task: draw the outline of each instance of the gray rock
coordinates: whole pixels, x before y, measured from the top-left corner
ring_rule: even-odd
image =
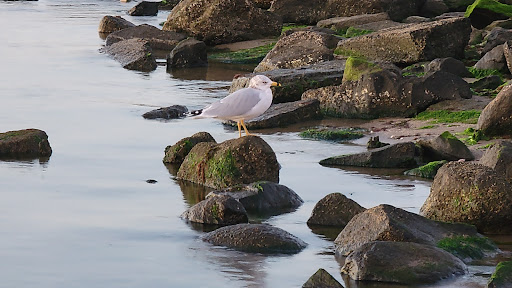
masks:
[[[386,20],[389,20],[389,15],[383,11],[382,13],[357,15],[345,17],[339,17],[331,18],[319,21],[316,25],[319,27],[327,28],[335,30],[340,30],[359,25],[375,22]]]
[[[376,241],[412,242],[434,246],[441,240],[448,237],[459,236],[483,237],[477,233],[475,228],[469,225],[445,223],[431,220],[421,216],[390,205],[383,204],[369,209],[353,217],[337,237],[334,242],[336,249],[336,253],[340,255],[347,255],[369,242]]]
[[[269,109],[263,114],[257,117],[245,122],[247,129],[262,129],[280,127],[284,127],[292,124],[310,120],[323,118],[320,112],[319,101],[314,99],[312,100],[301,100],[293,102],[276,104],[271,105]],[[232,126],[236,126],[236,122],[230,121],[225,123],[226,124]]]
[[[482,131],[486,136],[512,135],[512,85],[507,85],[497,95],[483,110],[478,120],[476,129]]]
[[[512,179],[512,141],[500,140],[494,143],[489,149],[485,151],[479,161],[480,164],[487,166],[494,169],[498,174],[503,176],[508,179]]]
[[[203,240],[217,246],[224,246],[237,250],[255,253],[273,254],[278,253],[294,254],[299,252],[307,246],[306,243],[295,236],[279,228],[264,224],[238,224],[220,228],[201,237]]]
[[[198,132],[191,136],[182,139],[172,146],[170,145],[165,148],[165,155],[163,159],[163,163],[181,164],[185,158],[195,145],[202,142],[209,142],[216,143],[215,139],[207,132]]]
[[[412,24],[417,23],[421,23],[433,21],[429,18],[418,16],[410,16],[403,20],[403,23]]]
[[[431,61],[425,68],[425,73],[432,73],[438,71],[444,71],[462,77],[473,77],[462,61],[451,57],[445,58],[438,58]]]
[[[174,119],[182,117],[184,117],[188,111],[187,107],[180,105],[171,105],[173,106],[159,108],[159,109],[152,110],[147,112],[142,115],[144,119],[158,119],[156,118],[165,119]]]
[[[119,16],[113,16],[107,15],[102,18],[99,25],[98,32],[101,33],[108,34],[127,28],[133,27],[136,26],[132,23]]]
[[[475,226],[481,233],[500,234],[508,234],[512,232],[512,189],[512,184],[505,178],[489,167],[468,162],[451,162],[442,166],[438,171],[431,186],[430,194],[421,208],[420,213],[426,217],[438,221],[467,223]]]
[[[496,47],[501,45],[508,41],[508,40],[512,39],[512,29],[506,29],[499,27],[494,27],[489,33],[486,37],[486,40],[485,45],[482,51],[482,55],[484,55]]]
[[[46,132],[36,129],[26,129],[24,130],[11,131],[0,133],[0,157],[5,158],[30,157],[48,157],[52,154],[52,150]]]
[[[217,196],[208,198],[194,205],[185,211],[180,217],[188,221],[197,223],[217,225],[232,225],[242,223],[248,223],[248,215],[242,204],[233,198],[226,195],[219,195]]]
[[[369,34],[343,40],[338,43],[335,53],[343,55],[360,55],[365,57],[370,60],[407,64],[438,58],[451,57],[460,59],[464,57],[464,49],[468,42],[471,29],[469,20],[462,18],[450,18],[436,21],[414,24],[410,24],[406,26],[386,29]]]
[[[292,209],[298,208],[303,202],[299,195],[289,188],[283,185],[266,181],[261,181],[245,185],[239,185],[225,189],[210,192],[207,196],[207,198],[219,195],[226,195],[235,199],[241,203],[247,211],[264,213],[275,212],[279,210]]]
[[[502,70],[507,69],[505,57],[504,52],[504,47],[503,45],[499,45],[494,48],[485,54],[474,66],[474,68],[479,69],[483,69],[492,70],[490,69],[498,70]]]
[[[315,225],[334,226],[345,227],[350,220],[356,215],[367,210],[356,202],[348,198],[344,195],[340,193],[331,193],[320,200],[315,206],[310,217],[307,222],[308,225]]]
[[[414,243],[377,241],[368,243],[359,248],[347,257],[345,264],[342,268],[342,272],[348,274],[352,279],[362,281],[372,281],[410,285],[418,284],[433,283],[457,275],[464,275],[467,271],[466,265],[460,260],[446,251],[433,246]]]
[[[167,57],[167,69],[178,68],[203,67],[208,65],[207,52],[207,48],[205,43],[197,40],[193,38],[189,38],[180,42],[176,46]]]
[[[415,159],[415,144],[411,142],[406,142],[402,143],[398,143],[380,148],[377,148],[370,151],[354,154],[337,156],[324,159],[320,161],[320,165],[335,166],[354,166],[361,167],[384,168],[404,168],[417,166],[417,163]]]
[[[171,31],[163,31],[153,26],[147,24],[144,24],[125,29],[115,32],[111,33],[106,39],[106,46],[109,46],[115,43],[123,40],[134,39],[142,39],[148,42],[152,49],[159,50],[172,51],[176,46],[179,42],[186,38],[186,36],[182,34]]]
[[[224,188],[241,184],[247,184],[264,180],[277,183],[279,182],[279,164],[273,150],[264,140],[259,137],[253,135],[225,141],[219,144],[208,142],[199,143],[193,147],[184,160],[178,171],[177,178],[201,184],[210,187],[218,189]]]
[[[194,37],[199,40],[203,41],[208,45],[215,45],[240,41],[259,39],[267,37],[275,37],[280,35],[282,27],[282,22],[277,16],[270,12],[258,8],[248,1],[242,0],[182,0],[170,13],[164,25],[163,30],[168,30],[182,32]]]
[[[128,14],[132,16],[156,16],[158,13],[158,7],[160,3],[161,2],[146,1],[142,1],[128,11]]]
[[[450,133],[447,131],[432,139],[428,140],[421,140],[416,143],[421,149],[422,154],[423,162],[429,162],[439,160],[443,160],[456,161],[461,159],[468,160],[475,160],[473,155],[466,145],[457,138]]]
[[[233,79],[229,92],[232,93],[237,90],[243,88],[248,87],[250,78],[259,74],[264,75],[277,82],[282,86],[273,88],[273,104],[296,101],[301,99],[301,95],[307,90],[333,85],[337,85],[341,84],[345,67],[345,60],[335,60],[330,61],[321,62],[310,65],[292,69],[277,69],[263,72],[247,74]]]
[[[285,69],[296,68],[320,62],[329,61],[334,59],[333,51],[340,39],[335,35],[312,31],[299,31],[287,36],[281,37],[273,48],[258,65],[253,71],[260,72],[278,69]]]
[[[314,274],[303,284],[302,288],[343,288],[343,286],[331,275],[325,270],[321,268]]]
[[[106,47],[102,50],[113,57],[116,61],[120,62],[123,67],[130,70],[136,70],[144,72],[149,72],[155,70],[157,67],[156,60],[153,54],[153,52],[148,42],[140,39],[129,39],[118,42]]]

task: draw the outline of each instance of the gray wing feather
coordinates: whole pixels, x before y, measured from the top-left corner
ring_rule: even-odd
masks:
[[[261,99],[259,90],[252,88],[245,88],[238,90],[224,98],[219,101],[213,103],[209,106],[204,109],[201,116],[206,117],[212,117],[224,119],[228,119],[233,118],[244,115],[250,111]]]

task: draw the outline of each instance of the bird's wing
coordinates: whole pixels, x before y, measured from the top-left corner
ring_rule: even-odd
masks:
[[[257,89],[251,88],[245,88],[238,90],[224,98],[219,101],[213,103],[209,106],[205,108],[201,114],[201,116],[206,117],[211,117],[223,119],[230,119],[238,117],[243,116],[251,110],[261,99],[261,91]]]

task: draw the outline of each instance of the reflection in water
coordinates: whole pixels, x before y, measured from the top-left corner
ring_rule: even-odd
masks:
[[[176,180],[180,187],[185,201],[189,206],[192,206],[197,203],[205,199],[206,195],[214,189],[202,185],[187,181],[183,180]]]
[[[178,69],[174,68],[167,71],[169,73],[175,78],[183,80],[196,80],[219,81],[230,81],[233,79],[233,75],[251,73],[255,66],[253,65],[225,64],[227,63],[210,62],[208,67],[198,67],[194,68]]]
[[[337,237],[339,233],[343,230],[343,227],[328,226],[316,225],[308,225],[308,226],[314,234],[316,234],[322,236],[326,239],[330,241],[334,241]]]

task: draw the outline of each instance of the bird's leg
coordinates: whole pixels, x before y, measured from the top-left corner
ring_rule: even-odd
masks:
[[[242,120],[240,121],[242,126],[243,126],[246,136],[248,135],[252,135],[251,132],[250,134],[246,127],[244,123],[244,120]]]
[[[240,121],[237,121],[237,123],[239,134],[239,138],[241,138],[241,128]]]

